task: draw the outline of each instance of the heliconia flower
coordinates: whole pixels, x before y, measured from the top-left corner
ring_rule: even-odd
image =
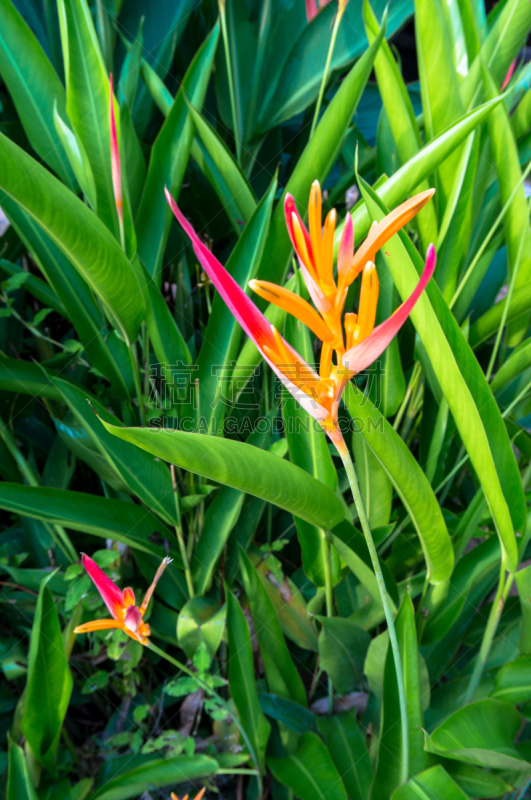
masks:
[[[322,203],[320,186],[317,180],[312,186],[309,205],[309,231],[304,225],[291,195],[285,195],[286,224],[311,298],[315,307],[291,291],[266,281],[252,280],[248,286],[260,296],[290,313],[309,327],[322,342],[319,373],[314,370],[280,335],[204,244],[179,209],[166,189],[166,197],[177,219],[190,238],[197,258],[231,311],[264,358],[297,401],[318,421],[331,437],[337,429],[337,417],[340,400],[345,387],[352,376],[375,361],[389,344],[404,323],[434,271],[436,260],[435,248],[430,244],[423,273],[416,288],[408,300],[400,306],[388,320],[374,328],[378,296],[378,278],[374,261],[376,252],[426,204],[433,195],[433,190],[426,191],[405,202],[372,227],[366,239],[355,254],[354,249],[354,234],[351,216],[347,215],[337,257],[337,281],[334,275],[333,255],[336,212],[330,210],[323,227],[321,212]],[[358,312],[342,315],[349,287],[359,272],[363,271]]]
[[[122,240],[123,240],[123,197],[121,173],[121,165],[115,117],[113,86],[113,77],[110,73],[110,128],[111,166],[111,170],[115,202]]]
[[[193,799],[194,800],[202,800],[202,798],[205,792],[205,787],[203,787],[197,794]],[[171,796],[171,800],[179,800],[179,799],[176,794],[172,792]],[[181,799],[184,800],[188,800],[189,796],[188,794]]]
[[[145,596],[141,605],[137,608],[134,592],[129,586],[122,591],[103,571],[91,558],[82,553],[82,563],[96,586],[113,619],[103,619],[91,621],[76,627],[74,633],[79,634],[108,629],[120,629],[132,638],[146,646],[150,632],[149,625],[142,620],[147,609],[155,588],[165,569],[171,561],[169,557],[164,558],[158,569],[154,579]]]
[[[509,83],[516,67],[518,60],[518,56],[510,66],[502,84],[500,90],[502,93]]]
[[[314,18],[331,0],[309,0],[305,0],[305,4],[307,21],[311,22]],[[349,0],[338,0],[338,12],[342,15]]]

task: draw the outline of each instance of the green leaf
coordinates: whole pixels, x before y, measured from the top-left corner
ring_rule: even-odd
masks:
[[[201,595],[210,587],[214,570],[232,530],[237,523],[245,496],[243,492],[225,485],[216,494],[206,511],[201,537],[195,549],[191,565],[194,587],[196,592]]]
[[[246,554],[240,549],[239,554],[240,566],[245,590],[249,603],[262,658],[269,692],[280,697],[290,699],[303,706],[307,705],[306,692],[301,678],[294,664],[286,644],[274,605],[268,595],[259,575]]]
[[[511,791],[511,787],[498,775],[492,772],[461,762],[452,761],[448,759],[444,759],[444,768],[463,791],[474,797],[482,797],[495,798],[504,796]]]
[[[268,757],[267,764],[274,776],[280,783],[289,787],[295,796],[301,800],[348,800],[344,785],[327,749],[320,738],[315,734],[310,732],[302,735],[297,748],[294,752],[283,757]]]
[[[0,189],[34,219],[59,248],[102,300],[112,319],[117,321],[127,341],[135,341],[145,311],[141,290],[136,274],[117,241],[98,218],[74,195],[45,169],[7,138],[0,133]],[[0,204],[5,199],[0,194]]]
[[[342,695],[362,686],[363,665],[370,641],[370,635],[363,629],[350,620],[337,617],[326,618],[321,618],[322,627],[319,637],[320,667],[327,673],[338,693]]]
[[[148,553],[161,559],[165,556],[164,549],[150,540],[157,534],[172,543],[174,535],[152,512],[133,503],[120,500],[108,499],[87,493],[46,487],[32,487],[16,483],[1,482],[0,487],[0,507],[7,511],[94,535],[102,539],[116,541],[128,546],[140,553]],[[182,568],[180,557],[173,551],[172,556],[178,567]]]
[[[337,476],[328,447],[327,438],[320,424],[310,416],[288,392],[283,391],[282,411],[290,459],[295,464],[335,491],[337,484]],[[303,566],[305,573],[312,582],[318,586],[325,586],[327,570],[330,570],[332,584],[336,584],[339,576],[339,565],[337,555],[330,544],[324,531],[295,517],[299,540],[301,544]],[[285,336],[288,341],[308,364],[312,365],[315,358],[308,329],[296,318],[288,316],[285,329]]]
[[[53,109],[54,126],[58,137],[65,152],[72,170],[85,196],[93,211],[97,209],[97,200],[95,183],[91,165],[84,147],[81,142],[61,115],[55,101]]]
[[[370,789],[373,778],[373,771],[366,744],[357,724],[355,717],[350,711],[337,715],[318,717],[317,722],[319,732],[323,737],[331,757],[338,771],[341,776],[350,800],[366,800],[370,795]]]
[[[64,305],[66,312],[78,335],[92,366],[100,371],[112,383],[113,388],[121,399],[129,399],[134,391],[134,380],[125,343],[114,332],[110,332],[105,322],[101,311],[87,282],[41,227],[10,198],[4,197],[2,207],[20,237],[36,262],[44,276]]]
[[[313,713],[303,706],[287,698],[272,694],[260,693],[259,698],[260,706],[265,715],[276,720],[284,725],[291,731],[301,734],[311,731],[317,732],[317,724],[318,719]]]
[[[31,634],[24,710],[21,722],[21,728],[38,762],[55,774],[55,765],[61,730],[68,706],[73,683],[63,643],[58,613],[53,596],[44,578],[41,584]]]
[[[33,786],[28,770],[25,757],[22,748],[10,741],[9,746],[8,775],[6,800],[37,800],[37,795]]]
[[[522,619],[519,644],[519,650],[522,655],[531,656],[531,565],[525,567],[517,572],[515,578],[519,596],[522,615]]]
[[[442,583],[450,577],[454,562],[452,546],[440,507],[429,483],[408,447],[388,422],[357,387],[350,383],[346,388],[343,399],[349,413],[359,426],[368,445],[387,474],[412,519],[421,543],[428,569],[428,579],[433,584]]]
[[[471,704],[455,712],[430,735],[424,732],[426,752],[480,766],[517,771],[531,771],[531,765],[523,759],[515,746],[514,741],[521,725],[521,716],[512,705],[494,699],[485,699]]]
[[[416,776],[395,791],[391,796],[391,800],[431,800],[436,797],[444,798],[444,800],[469,800],[468,796],[459,787],[448,774],[441,765],[436,765]]]
[[[196,433],[187,433],[168,429],[122,428],[102,420],[103,425],[109,433],[177,466],[264,499],[302,518],[326,528],[333,527],[344,515],[342,504],[333,492],[299,468],[273,454],[244,443]]]
[[[452,50],[441,3],[437,0],[432,3],[424,0],[415,0],[415,28],[419,73],[426,139],[430,140],[439,135],[462,116],[464,110],[460,95],[458,79],[452,56]],[[438,167],[438,194],[435,199],[441,212],[445,209],[453,187],[456,173],[461,157],[461,151],[458,147]]]
[[[451,410],[461,437],[477,473],[493,515],[506,556],[508,569],[515,571],[517,563],[517,548],[514,530],[523,531],[525,524],[525,502],[515,458],[502,417],[482,371],[458,325],[443,299],[436,284],[431,281],[411,313],[411,319],[425,348]],[[406,299],[414,289],[423,266],[422,260],[405,234],[401,232],[386,243],[385,257],[402,299]],[[375,193],[362,182],[368,205],[375,219],[382,220],[387,210]]]
[[[531,233],[529,223],[529,215],[524,188],[521,182],[522,174],[519,160],[518,149],[507,111],[503,103],[497,106],[487,121],[490,138],[490,151],[497,175],[501,207],[505,205],[514,192],[514,196],[504,216],[504,227],[509,273],[509,277],[518,269],[513,290],[518,290],[531,282]],[[508,346],[513,347],[520,343],[528,329],[531,313],[521,317],[508,327]],[[497,87],[490,73],[484,67],[483,76],[486,96],[490,99],[498,96]]]
[[[470,346],[475,350],[485,341],[496,333],[504,315],[507,299],[505,298],[494,305],[471,325],[469,338]],[[522,287],[513,293],[509,310],[505,321],[510,322],[516,320],[527,314],[531,305],[531,281],[527,285]]]
[[[231,695],[237,709],[241,724],[246,732],[252,750],[251,754],[255,763],[259,765],[262,772],[265,767],[265,751],[270,731],[270,725],[260,709],[254,673],[253,656],[249,628],[239,604],[234,595],[227,591],[227,626],[229,649],[229,680]]]
[[[495,689],[490,695],[496,699],[504,701],[515,705],[528,702],[531,698],[531,660],[526,656],[522,656],[506,664],[496,673]]]
[[[111,468],[112,472],[126,486],[126,490],[137,496],[153,511],[157,513],[168,523],[172,525],[179,524],[176,509],[171,477],[168,468],[156,459],[150,457],[129,443],[120,441],[118,437],[110,435],[101,424],[102,419],[117,421],[95,398],[91,398],[92,409],[87,402],[87,392],[60,379],[53,378],[54,383],[78,423],[85,431],[92,446],[104,459]],[[64,426],[65,438],[77,435],[75,429]],[[95,415],[93,407],[99,416]]]
[[[254,213],[257,204],[252,190],[229,149],[217,133],[201,114],[188,102],[188,109],[191,115],[196,130],[207,152],[212,160],[236,206],[241,225],[248,222]]]
[[[112,180],[111,165],[110,100],[109,79],[88,5],[85,0],[58,0],[58,7],[67,94],[66,110],[76,138],[82,144],[92,169],[96,194],[96,213],[109,230],[119,239],[119,227]],[[135,246],[130,213],[126,192],[124,192],[124,220],[129,256],[134,255]],[[116,111],[117,134],[120,142],[119,115]]]
[[[354,431],[352,437],[352,447],[354,454],[357,473],[364,506],[368,516],[371,529],[384,526],[388,524],[391,512],[393,488],[389,477],[370,448],[366,440],[361,432]]]
[[[153,759],[147,756],[127,756],[121,770],[117,769],[117,774],[108,777],[104,775],[100,785],[90,796],[90,800],[130,800],[139,796],[144,792],[166,787],[174,789],[181,783],[199,780],[215,773],[218,768],[217,762],[212,758],[202,755],[189,756],[181,755],[170,758]]]
[[[311,140],[305,148],[296,165],[273,215],[269,234],[259,272],[259,277],[279,284],[283,283],[289,263],[291,247],[284,216],[284,199],[287,192],[291,193],[302,208],[306,207],[312,182],[316,179],[323,183],[334,164],[339,153],[352,118],[371,72],[376,54],[385,33],[386,15],[377,37],[360,59],[355,63],[327,108],[320,121]]]
[[[497,371],[490,385],[493,393],[495,393],[508,384],[531,366],[531,338],[529,338],[515,349]]]
[[[65,93],[63,85],[36,38],[20,14],[9,0],[2,0],[0,4],[0,12],[2,19],[2,28],[0,32],[0,73],[13,101],[29,141],[35,151],[73,191],[76,187],[75,180],[53,124],[54,102],[63,111],[65,107]]]
[[[404,675],[408,713],[408,723],[410,748],[409,757],[409,772],[414,775],[426,767],[426,758],[423,748],[421,729],[423,721],[422,712],[421,681],[420,664],[417,643],[414,608],[410,597],[406,592],[396,619],[396,629]],[[398,687],[393,652],[388,646],[384,672],[382,718],[378,761],[373,788],[376,796],[389,796],[400,784],[400,755],[402,747]],[[391,752],[394,756],[392,760],[388,759]]]
[[[151,276],[160,284],[162,260],[173,216],[164,195],[164,187],[168,188],[173,197],[177,199],[188,160],[194,133],[194,129],[184,94],[195,107],[201,108],[206,92],[219,37],[219,22],[214,27],[198,51],[186,73],[179,91],[152,148],[144,189],[136,219],[136,229],[138,241],[138,255]]]
[[[180,611],[177,624],[177,636],[179,645],[186,653],[188,657],[192,658],[201,642],[205,644],[211,659],[213,659],[219,647],[225,630],[226,610],[225,606],[220,607],[216,602],[210,599],[199,597],[194,597],[188,601]]]
[[[229,402],[235,401],[242,375],[248,377],[245,371],[232,368],[236,358],[242,335],[241,327],[220,295],[216,293],[204,335],[201,349],[197,362],[199,369],[197,373],[200,388],[198,418],[205,419],[209,430],[216,432],[222,428],[223,418],[228,406],[220,397],[220,389],[226,388]],[[247,287],[249,281],[254,277],[261,259],[268,233],[272,205],[274,200],[277,182],[275,175],[268,190],[246,225],[226,265],[227,270],[236,282],[242,287]]]

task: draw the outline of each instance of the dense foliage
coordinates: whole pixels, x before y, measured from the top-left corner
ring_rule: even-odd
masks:
[[[2,609],[0,648],[1,791],[8,800],[149,800],[201,789],[241,798],[340,800],[524,798],[531,781],[531,554],[530,536],[531,240],[527,177],[531,146],[531,70],[524,47],[531,27],[530,0],[501,0],[487,15],[482,0],[395,0],[335,5],[283,0],[62,0],[0,0],[0,207],[5,217],[0,243],[0,578]],[[314,180],[323,186],[323,210],[338,209],[338,233],[351,213],[358,247],[375,221],[416,193],[435,187],[434,199],[375,256],[380,288],[376,322],[389,318],[417,283],[430,242],[437,250],[437,271],[399,335],[375,364],[355,377],[344,394],[339,423],[353,456],[395,619],[407,696],[409,753],[401,735],[398,684],[379,590],[342,461],[323,431],[281,386],[202,270],[163,193],[166,186],[208,246],[243,288],[254,278],[281,284],[306,297],[284,219],[283,196],[290,191],[304,216]],[[118,629],[75,635],[75,627],[109,615],[100,594],[79,559],[86,552],[121,589],[129,585],[142,598],[165,555],[171,558],[146,612],[153,648]],[[284,310],[256,299],[268,319],[310,364],[319,359],[312,333]],[[392,36],[414,18],[417,63],[402,64]],[[111,162],[112,105],[116,121],[124,207],[117,207],[116,162]],[[346,310],[358,309],[358,281],[349,289]],[[405,68],[420,80],[405,84]]]

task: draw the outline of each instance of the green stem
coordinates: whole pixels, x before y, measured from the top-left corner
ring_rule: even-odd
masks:
[[[237,162],[241,167],[241,145],[239,136],[234,88],[228,36],[226,22],[226,15],[225,0],[219,0],[219,7],[221,24],[228,80],[234,135]]]
[[[140,377],[136,350],[135,345],[131,343],[128,343],[128,350],[132,369],[139,407],[141,425],[145,427],[146,425],[146,421]]]
[[[189,676],[193,678],[206,694],[210,695],[227,713],[231,717],[238,728],[246,744],[256,766],[256,770],[252,773],[256,775],[259,785],[259,796],[262,796],[262,778],[259,767],[255,759],[252,746],[245,731],[242,726],[240,721],[237,716],[224,699],[211,687],[206,683],[195,673],[185,665],[174,658],[164,651],[159,648],[149,639],[147,647],[155,653]]]
[[[389,633],[390,643],[394,658],[398,689],[401,720],[402,747],[401,758],[401,783],[407,782],[409,773],[409,737],[407,704],[403,671],[399,647],[389,598],[369,523],[363,503],[355,469],[349,452],[341,433],[337,429],[331,437],[337,449],[345,468],[358,514],[372,562],[381,598]]]
[[[325,597],[326,601],[326,613],[328,618],[333,617],[333,593],[331,569],[331,547],[326,532],[322,529],[318,529],[323,541],[325,555],[324,562]],[[333,714],[333,686],[330,677],[328,677],[328,688],[329,714]]]
[[[181,516],[178,490],[174,465],[170,464],[175,506],[176,510],[177,524],[174,525],[179,546],[180,553],[182,560],[190,599],[196,595],[195,594],[187,550],[182,531]]]
[[[500,567],[500,575],[496,595],[490,611],[480,648],[474,667],[470,681],[464,699],[464,704],[471,703],[474,699],[492,644],[508,593],[512,585],[514,575],[510,574],[505,579],[506,569],[506,563],[505,555],[503,555]]]
[[[319,93],[313,119],[309,139],[311,140],[318,122],[320,110],[328,78],[329,71],[338,31],[344,9],[344,3],[340,2],[338,6],[338,10],[335,19],[330,42],[324,71]]]

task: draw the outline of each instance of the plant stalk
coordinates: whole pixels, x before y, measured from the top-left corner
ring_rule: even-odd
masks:
[[[140,417],[141,425],[145,427],[146,425],[146,421],[140,377],[136,349],[134,344],[128,342],[127,347],[129,354],[134,380],[139,406]]]
[[[323,539],[324,549],[325,549],[324,568],[325,590],[326,610],[326,614],[329,619],[333,616],[333,593],[331,569],[331,554],[330,543],[326,533],[323,529],[319,529],[320,534]],[[333,714],[333,686],[330,677],[328,677],[328,698],[329,714]]]
[[[333,27],[323,76],[318,97],[309,137],[310,141],[315,131],[318,122],[320,110],[328,78],[330,66],[332,58],[339,27],[346,3],[342,0],[338,4],[338,8]]]
[[[409,737],[407,704],[404,677],[399,647],[389,598],[375,545],[363,502],[353,462],[342,435],[337,427],[331,437],[343,462],[347,475],[362,528],[371,558],[381,598],[389,633],[390,643],[394,658],[397,681],[401,719],[402,750],[401,755],[401,784],[407,782],[409,775]]]
[[[506,559],[504,554],[502,558],[500,569],[500,575],[496,595],[491,608],[479,651],[464,699],[465,705],[473,701],[482,676],[483,672],[509,591],[513,583],[514,575],[510,574],[506,577]]]
[[[170,467],[176,512],[178,523],[174,526],[179,546],[180,553],[183,563],[189,596],[192,599],[195,595],[190,566],[186,546],[183,535],[182,528],[178,489],[176,480],[174,464],[170,464]]]

